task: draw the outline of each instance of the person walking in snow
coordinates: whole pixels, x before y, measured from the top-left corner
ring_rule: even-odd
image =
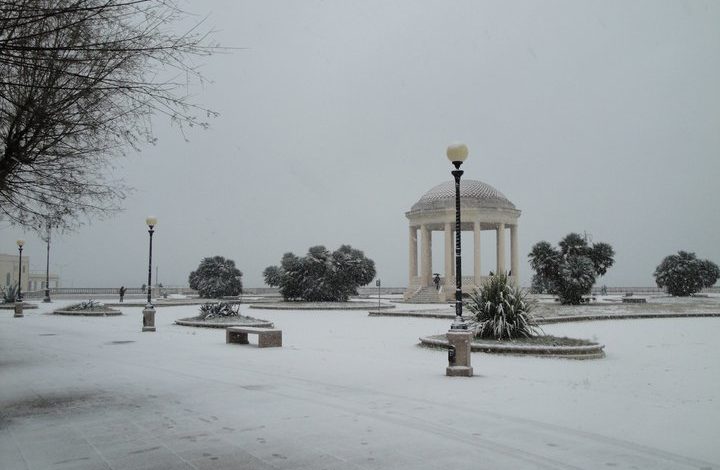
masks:
[[[121,288],[119,290],[120,302],[122,303],[123,301],[126,290],[127,289],[123,286],[121,286]]]

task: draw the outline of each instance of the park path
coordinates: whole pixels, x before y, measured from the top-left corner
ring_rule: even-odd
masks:
[[[4,315],[0,320],[0,469],[238,469],[294,469],[351,468],[365,469],[510,468],[575,469],[599,468],[708,469],[718,465],[655,445],[642,444],[620,432],[607,432],[613,425],[597,426],[589,417],[597,412],[614,414],[612,409],[588,410],[588,416],[578,416],[578,409],[591,408],[594,403],[558,403],[550,396],[573,381],[565,377],[557,382],[503,373],[504,365],[475,360],[479,376],[471,379],[444,378],[444,354],[411,346],[416,331],[447,327],[441,320],[379,319],[342,312],[299,313],[302,317],[278,313],[271,319],[286,330],[285,348],[269,350],[225,344],[221,331],[172,326],[172,320],[188,313],[164,309],[158,315],[158,334],[139,333],[140,312],[128,309],[118,318],[61,318],[35,313],[18,320]],[[534,395],[539,403],[556,402],[556,408],[534,417],[523,417]],[[531,359],[532,365],[547,365],[548,373],[562,369],[562,361]],[[571,374],[580,363],[566,362]],[[619,417],[618,431],[629,425]],[[558,416],[566,412],[575,419]],[[519,385],[529,388],[519,393]]]

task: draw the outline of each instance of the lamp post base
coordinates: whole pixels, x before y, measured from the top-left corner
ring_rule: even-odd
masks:
[[[448,366],[446,369],[446,376],[455,377],[473,377],[473,368],[464,366]]]
[[[446,375],[454,377],[456,376],[473,377],[473,369],[471,366],[471,345],[473,332],[468,330],[463,330],[451,329],[447,334],[447,338],[449,343],[448,358],[449,365],[446,369]]]
[[[17,318],[24,317],[23,310],[23,302],[21,301],[16,301],[14,305],[14,317]]]
[[[142,332],[156,332],[155,323],[155,310],[153,306],[143,309],[143,325]]]

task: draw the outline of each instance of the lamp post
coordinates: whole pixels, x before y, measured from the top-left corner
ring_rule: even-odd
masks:
[[[23,239],[18,239],[16,243],[18,247],[19,253],[19,266],[18,283],[17,300],[22,302],[22,292],[21,288],[22,284],[22,254],[24,243],[25,243]]]
[[[378,289],[378,312],[380,311],[381,307],[380,299],[381,293],[381,279],[378,278],[376,281],[376,285]]]
[[[49,265],[50,245],[51,229],[51,225],[48,221],[47,228],[47,237],[46,242],[47,242],[46,265],[46,273],[45,292],[45,296],[43,302],[47,303],[51,302],[50,294],[49,281]]]
[[[461,217],[460,182],[463,171],[459,168],[468,156],[468,148],[464,143],[449,145],[446,152],[447,157],[456,169],[451,172],[455,181],[456,209],[455,213],[456,223],[455,229],[456,237],[456,254],[455,258],[456,268],[455,276],[456,280],[455,310],[456,316],[447,334],[448,344],[448,365],[445,375],[470,377],[474,374],[471,365],[471,345],[473,334],[468,328],[462,317],[462,280],[461,257]]]
[[[146,217],[146,223],[149,229],[148,231],[149,235],[149,252],[147,294],[147,303],[145,308],[143,311],[143,326],[142,331],[156,331],[155,324],[155,310],[151,300],[152,285],[151,281],[152,273],[152,242],[154,230],[154,226],[157,225],[157,218],[153,216]]]
[[[25,243],[23,239],[18,239],[16,243],[18,247],[19,253],[18,283],[18,287],[14,309],[14,317],[23,317],[22,286],[22,255],[23,247],[24,243]]]
[[[462,318],[462,280],[461,257],[461,234],[460,183],[461,177],[464,172],[459,168],[466,159],[468,155],[468,149],[466,145],[462,144],[455,144],[449,146],[446,153],[449,160],[451,161],[455,168],[451,173],[455,179],[456,211],[456,218],[455,237],[456,246],[455,255],[456,271],[455,275],[456,281],[456,296],[455,307],[456,317],[450,329],[467,329],[467,325]]]

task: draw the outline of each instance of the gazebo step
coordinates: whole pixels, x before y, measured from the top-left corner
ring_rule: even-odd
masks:
[[[414,303],[444,303],[440,296],[440,292],[433,286],[425,287],[407,299],[407,302]]]

